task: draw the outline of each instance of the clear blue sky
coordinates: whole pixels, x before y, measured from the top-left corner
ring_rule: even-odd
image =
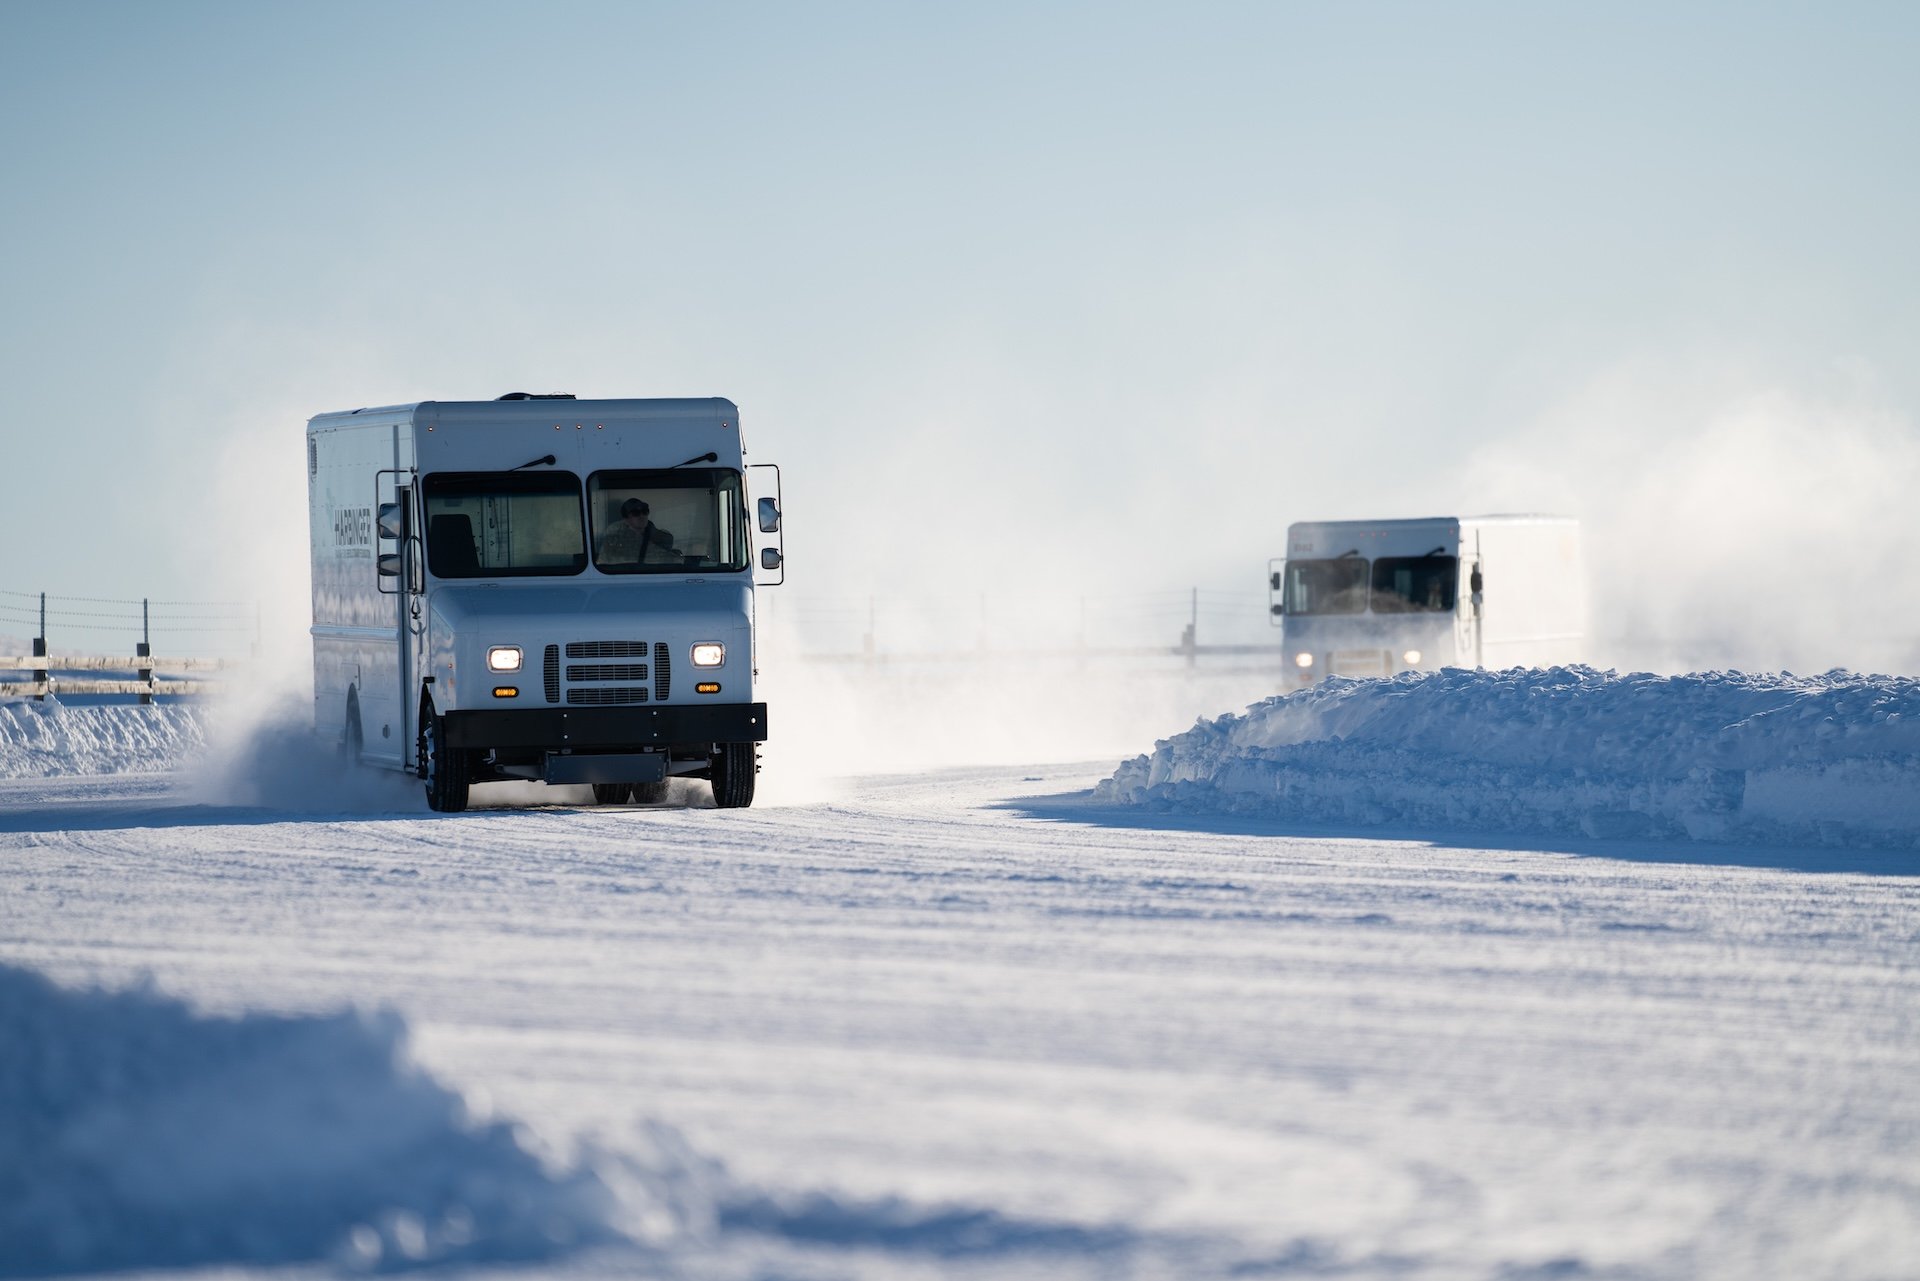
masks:
[[[727,395],[740,403],[756,457],[785,465],[798,590],[825,593],[1020,585],[1257,585],[1289,519],[1431,513],[1471,506],[1587,507],[1606,543],[1609,496],[1637,474],[1621,456],[1728,433],[1757,402],[1780,451],[1747,490],[1792,490],[1798,442],[1839,432],[1910,467],[1920,388],[1920,7],[1901,5],[852,5],[0,3],[0,371],[9,395],[0,587],[87,595],[222,596],[267,573],[305,594],[300,428],[318,410],[528,389],[599,395]],[[1908,534],[1889,497],[1854,513],[1842,536]],[[1708,476],[1679,505],[1720,502]]]

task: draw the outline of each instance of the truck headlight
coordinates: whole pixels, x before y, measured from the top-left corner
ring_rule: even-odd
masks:
[[[496,646],[488,648],[487,663],[490,670],[497,672],[507,672],[518,671],[522,665],[522,650],[515,646]]]
[[[1314,663],[1314,659],[1311,653],[1302,652],[1295,655],[1294,660],[1297,667],[1304,669],[1311,668]]]
[[[1422,651],[1415,649],[1409,649],[1402,654],[1404,664],[1410,667],[1416,666],[1420,663],[1422,656]]]
[[[718,642],[701,642],[691,645],[691,661],[695,667],[716,667],[724,664],[726,652],[725,644]]]

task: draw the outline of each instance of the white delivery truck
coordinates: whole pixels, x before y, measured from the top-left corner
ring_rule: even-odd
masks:
[[[429,402],[318,415],[308,425],[316,727],[354,759],[418,774],[433,810],[463,810],[471,783],[512,779],[592,785],[597,801],[658,800],[671,777],[707,778],[720,807],[750,805],[768,722],[766,705],[755,700],[754,588],[783,578],[778,469],[746,466],[738,410],[726,399],[578,399],[517,393],[492,401]]]
[[[1283,657],[1291,686],[1300,687],[1330,675],[1375,676],[1450,666],[1505,667],[1560,665],[1584,660],[1587,623],[1586,591],[1578,520],[1546,515],[1492,515],[1398,520],[1298,522],[1289,527],[1286,558],[1269,563],[1270,620],[1282,628]]]

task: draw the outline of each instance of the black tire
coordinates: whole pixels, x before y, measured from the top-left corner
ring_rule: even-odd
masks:
[[[419,758],[419,769],[429,807],[436,812],[462,812],[468,807],[471,764],[467,752],[445,747],[445,721],[442,717],[423,711]]]
[[[633,803],[646,805],[663,803],[668,797],[668,783],[665,779],[657,781],[637,783],[632,786]]]
[[[710,777],[716,808],[743,808],[751,805],[754,794],[757,770],[756,743],[723,743],[711,759]]]
[[[591,785],[595,803],[603,805],[626,804],[631,788],[629,784],[620,783],[596,783]]]
[[[340,748],[340,756],[343,763],[350,767],[357,767],[361,762],[364,744],[364,738],[356,692],[349,690],[345,722]]]

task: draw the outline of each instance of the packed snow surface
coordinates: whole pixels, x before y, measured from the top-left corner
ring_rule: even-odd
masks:
[[[1579,667],[1488,672],[1457,670],[1367,680],[1334,679],[1198,725],[1120,767],[1098,790],[1104,799],[1166,811],[1253,814],[1316,823],[1742,842],[1920,846],[1920,680],[1836,672],[1814,677],[1713,673],[1678,676],[1622,675]]]
[[[478,788],[474,812],[432,816],[411,779],[345,766],[296,713],[223,739],[191,708],[1,706],[0,871],[0,1277],[179,1268],[173,1275],[327,1277],[429,1264],[444,1276],[758,1278],[1561,1277],[1862,1279],[1920,1276],[1920,879],[1914,876],[1917,682],[1876,677],[1623,676],[1573,669],[1333,682],[1194,727],[1103,781],[1092,767],[1022,766],[834,781],[817,799],[745,810],[569,805],[570,791]]]
[[[156,776],[0,781],[0,1021],[6,1063],[42,1065],[0,1087],[0,1162],[43,1213],[5,1221],[0,1258],[189,1267],[180,1277],[330,1277],[441,1256],[435,1277],[857,1280],[1285,1278],[1907,1281],[1920,1268],[1920,885],[1907,850],[1564,837],[1436,842],[1416,830],[1312,831],[1267,818],[1154,812],[1090,799],[1102,768],[1021,766],[842,780],[818,800],[742,810],[548,805],[427,814],[415,785],[337,790],[334,810],[224,801]],[[555,1243],[584,1240],[520,1263],[482,1241]],[[402,1019],[420,1075],[395,1058]]]

